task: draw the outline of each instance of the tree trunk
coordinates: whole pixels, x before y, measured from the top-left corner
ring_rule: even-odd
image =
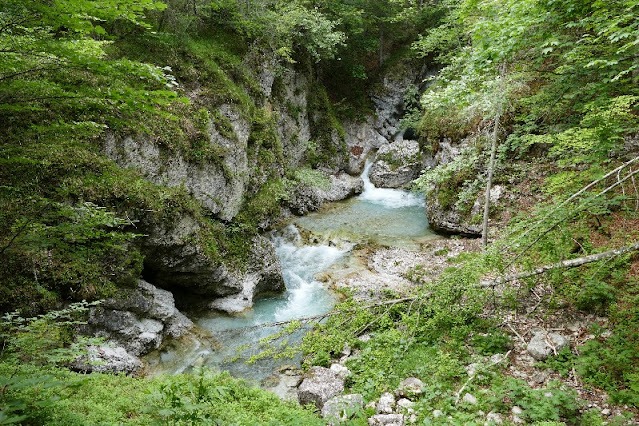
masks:
[[[501,115],[499,112],[495,119],[492,142],[490,159],[488,169],[488,176],[486,188],[482,230],[482,247],[485,249],[488,243],[488,226],[490,203],[490,195],[495,165],[495,160],[497,147],[498,135]]]
[[[500,98],[497,102],[494,125],[490,159],[488,167],[488,176],[486,188],[483,219],[482,230],[482,245],[483,249],[486,249],[488,242],[488,226],[490,203],[490,190],[491,190],[495,164],[495,160],[499,134],[499,129],[503,106],[503,102]],[[500,93],[496,96],[502,96],[505,74],[505,64],[502,63],[499,67],[500,77]]]
[[[384,61],[383,55],[384,49],[383,51],[384,39],[384,35],[382,30],[380,28],[379,43],[379,66],[381,67],[383,64],[383,59]]]

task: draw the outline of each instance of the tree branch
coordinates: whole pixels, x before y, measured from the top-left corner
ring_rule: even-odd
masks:
[[[521,279],[539,275],[554,269],[567,268],[573,268],[598,261],[623,255],[633,251],[639,250],[639,242],[635,242],[634,244],[627,246],[610,250],[605,252],[594,254],[578,258],[566,260],[556,263],[539,267],[531,271],[523,272],[509,275],[492,280],[481,281],[479,286],[486,287],[494,287],[500,284],[515,281]]]

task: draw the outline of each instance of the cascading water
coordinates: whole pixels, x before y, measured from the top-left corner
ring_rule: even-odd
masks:
[[[434,234],[429,230],[425,214],[423,196],[403,190],[376,188],[368,177],[372,164],[369,159],[362,175],[364,190],[361,195],[350,200],[333,204],[319,212],[300,218],[271,237],[282,266],[283,277],[287,288],[285,294],[255,301],[253,309],[244,313],[231,316],[218,313],[209,313],[194,321],[213,336],[215,344],[206,344],[204,339],[159,353],[148,359],[154,370],[160,372],[182,372],[194,365],[205,365],[229,371],[235,376],[258,381],[272,374],[279,364],[290,364],[291,360],[261,360],[249,366],[242,361],[261,351],[258,342],[263,338],[277,332],[279,328],[267,324],[327,313],[334,305],[336,300],[327,287],[315,279],[317,274],[342,264],[345,271],[349,268],[347,254],[356,243],[369,240],[382,244],[405,246],[416,246],[424,239],[431,238]],[[306,228],[318,239],[331,242],[324,244],[308,244],[303,242],[298,227]],[[300,339],[302,332],[290,337],[289,342]]]
[[[362,194],[352,199],[335,204],[324,210],[298,219],[296,223],[315,233],[336,237],[348,238],[355,241],[370,240],[380,244],[399,246],[410,248],[416,246],[424,239],[431,238],[434,234],[429,230],[424,207],[425,200],[423,195],[402,190],[376,187],[370,182],[369,175],[373,162],[369,159],[366,164],[362,176],[364,187]]]
[[[406,191],[388,188],[377,188],[370,180],[369,176],[371,167],[375,163],[370,159],[368,159],[362,174],[363,186],[363,193],[356,199],[370,203],[375,204],[391,209],[410,207],[424,207],[425,203],[424,196]]]
[[[250,365],[243,362],[249,357],[260,352],[259,341],[264,338],[277,332],[279,327],[267,325],[273,322],[287,321],[298,318],[326,313],[334,306],[336,299],[326,286],[314,279],[316,274],[325,270],[340,260],[352,247],[352,243],[339,246],[326,244],[310,245],[304,244],[297,228],[291,224],[271,237],[281,263],[283,275],[287,290],[283,295],[256,300],[252,310],[240,314],[231,316],[218,313],[209,313],[196,320],[197,325],[215,337],[215,348],[202,348],[200,343],[194,344],[190,350],[182,350],[165,351],[149,361],[156,364],[158,371],[179,373],[194,365],[203,365],[229,371],[235,376],[253,380],[260,380],[271,374],[278,364],[291,363],[290,360],[277,361],[269,360],[261,360]],[[300,332],[288,339],[289,341],[301,338]]]

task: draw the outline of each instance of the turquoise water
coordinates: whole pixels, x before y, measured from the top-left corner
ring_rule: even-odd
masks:
[[[328,239],[335,237],[347,238],[357,242],[369,240],[379,244],[416,248],[421,241],[432,237],[436,235],[429,229],[425,211],[425,201],[423,195],[401,190],[382,188],[376,188],[367,177],[372,163],[367,163],[362,176],[364,183],[364,190],[361,195],[340,203],[334,203],[318,212],[310,214],[295,221],[296,224]]]
[[[255,301],[253,309],[240,314],[230,315],[212,312],[193,319],[198,326],[212,337],[186,342],[148,358],[154,372],[165,372],[174,373],[186,371],[194,365],[204,365],[228,371],[235,376],[255,381],[259,381],[268,376],[280,365],[299,362],[299,359],[261,360],[249,365],[243,361],[262,350],[258,342],[262,339],[279,331],[279,327],[264,324],[323,314],[331,310],[337,300],[324,284],[315,279],[316,275],[331,268],[346,267],[351,249],[358,243],[370,241],[380,244],[413,247],[434,235],[429,229],[425,214],[423,196],[400,190],[375,188],[367,178],[371,164],[367,164],[362,177],[364,181],[364,192],[359,196],[343,202],[333,203],[320,211],[298,219],[291,224],[275,233],[271,237],[282,265],[283,276],[287,290],[281,295]],[[300,235],[299,228],[310,231],[316,244],[304,242]],[[289,342],[299,341],[301,332],[289,337]]]

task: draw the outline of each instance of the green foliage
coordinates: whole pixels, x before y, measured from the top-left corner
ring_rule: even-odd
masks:
[[[578,413],[579,404],[576,399],[575,392],[565,389],[559,382],[551,382],[548,388],[538,389],[531,389],[524,381],[512,378],[507,378],[500,385],[493,388],[494,396],[490,402],[498,411],[508,413],[512,405],[516,405],[523,409],[523,419],[529,422],[552,421],[574,423]]]
[[[52,409],[60,399],[59,392],[70,385],[54,377],[49,371],[74,360],[86,354],[87,344],[96,343],[97,339],[76,336],[76,327],[82,324],[89,307],[94,305],[83,302],[74,304],[61,311],[54,311],[32,318],[24,318],[17,312],[5,314],[0,325],[0,341],[2,345],[0,356],[0,424],[10,424],[36,421],[38,412]],[[34,398],[27,395],[41,393],[54,393],[38,398]]]
[[[197,370],[193,374],[168,376],[151,379],[136,378],[95,373],[90,375],[72,373],[62,367],[85,353],[88,344],[98,344],[97,340],[78,337],[76,331],[91,304],[79,303],[60,311],[53,311],[35,318],[24,318],[15,313],[5,315],[0,326],[0,338],[3,350],[0,354],[0,424],[33,424],[76,425],[104,423],[133,424],[225,424],[252,425],[272,422],[286,424],[323,424],[311,412],[292,404],[282,402],[276,396],[231,378],[228,374],[216,374],[207,370]]]
[[[639,375],[635,368],[639,360],[636,348],[639,343],[639,309],[637,303],[639,299],[635,290],[632,296],[627,299],[613,304],[610,309],[610,336],[606,338],[602,336],[604,330],[596,327],[594,331],[598,338],[588,341],[581,349],[581,357],[576,360],[577,369],[583,377],[585,382],[606,390],[614,403],[638,406]]]

